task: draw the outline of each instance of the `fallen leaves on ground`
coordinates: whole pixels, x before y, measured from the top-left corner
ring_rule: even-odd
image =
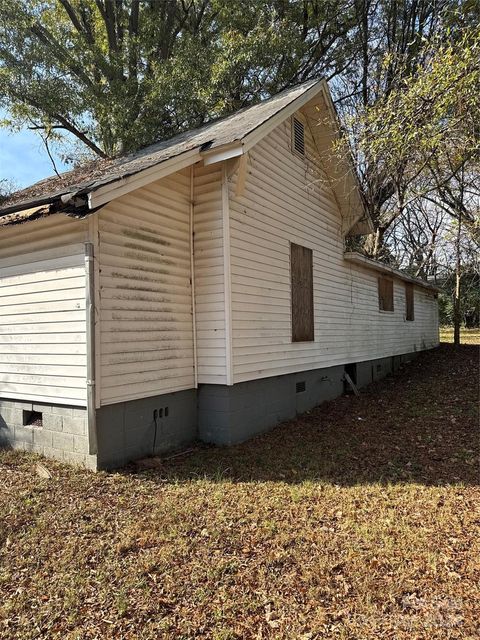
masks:
[[[398,639],[475,638],[479,636],[480,600],[478,374],[478,347],[446,345],[422,355],[395,375],[364,389],[359,397],[344,396],[245,444],[226,449],[203,447],[151,469],[129,468],[117,473],[93,474],[42,460],[51,477],[35,472],[39,458],[14,452],[0,453],[0,638],[105,639],[314,639],[327,638]]]

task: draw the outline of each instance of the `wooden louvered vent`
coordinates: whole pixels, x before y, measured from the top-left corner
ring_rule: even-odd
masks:
[[[304,125],[300,120],[293,116],[292,122],[293,140],[293,147],[295,152],[303,156],[305,155],[305,129]]]

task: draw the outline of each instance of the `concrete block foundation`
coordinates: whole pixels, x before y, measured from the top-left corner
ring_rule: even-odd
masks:
[[[197,393],[195,389],[104,406],[97,410],[97,467],[103,469],[121,467],[131,460],[163,453],[180,448],[197,439]]]
[[[231,386],[215,385],[201,385],[198,394],[198,420],[199,438],[203,441],[221,445],[229,445],[241,442],[268,430],[280,422],[291,419],[325,401],[339,396],[343,391],[344,366],[332,367],[250,381]]]
[[[244,441],[342,394],[346,388],[344,377],[346,371],[360,389],[398,370],[400,366],[416,357],[417,352],[395,356],[243,382],[232,386],[203,384],[198,388],[105,406],[96,410],[97,455],[89,455],[87,412],[81,408],[0,399],[0,446],[31,451],[93,469],[109,469],[123,466],[132,460],[147,456],[160,454],[183,447],[198,439],[218,445],[230,445]]]
[[[0,446],[26,451],[30,451],[63,461],[72,462],[91,469],[96,469],[96,457],[88,455],[88,436],[87,413],[85,409],[74,407],[0,399]],[[78,447],[81,441],[81,449]]]

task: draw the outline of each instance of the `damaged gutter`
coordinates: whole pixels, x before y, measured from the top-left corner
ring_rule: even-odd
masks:
[[[72,192],[58,196],[54,199],[50,198],[46,203],[44,200],[28,203],[33,206],[26,207],[25,203],[7,208],[0,213],[0,226],[11,226],[46,217],[57,213],[61,213],[70,217],[81,219],[97,210],[89,209],[88,202],[86,197],[78,197],[76,192]]]

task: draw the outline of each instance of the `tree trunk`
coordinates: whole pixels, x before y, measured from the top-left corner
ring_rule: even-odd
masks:
[[[460,328],[461,320],[460,297],[461,275],[461,212],[459,212],[457,236],[456,237],[456,261],[455,280],[454,303],[454,344],[458,346],[460,343]]]

